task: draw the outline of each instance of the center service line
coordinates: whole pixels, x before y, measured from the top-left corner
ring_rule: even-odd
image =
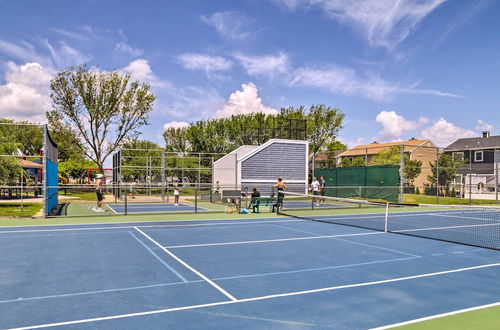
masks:
[[[231,300],[235,302],[239,300],[219,286],[204,275],[192,267],[174,254],[164,247],[141,230],[137,227],[134,227],[135,231],[136,230],[144,236],[169,255],[187,268],[207,282],[227,297]]]

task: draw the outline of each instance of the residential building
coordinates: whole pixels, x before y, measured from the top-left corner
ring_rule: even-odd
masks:
[[[500,160],[500,136],[490,136],[490,131],[484,131],[481,137],[458,139],[444,149],[445,153],[451,154],[454,159],[459,159],[464,161],[464,167],[457,171],[459,175],[454,182],[456,189],[461,188],[464,193],[494,193],[498,184],[498,171]]]
[[[428,184],[427,176],[431,175],[431,170],[429,162],[434,162],[437,158],[439,154],[439,150],[437,146],[428,139],[417,139],[413,138],[407,141],[400,141],[384,143],[374,142],[370,144],[356,146],[356,147],[344,152],[339,155],[341,162],[345,158],[353,159],[359,157],[363,158],[365,164],[370,165],[374,165],[374,158],[381,153],[387,151],[393,147],[401,147],[404,155],[404,158],[408,160],[422,161],[422,170],[419,176],[417,176],[413,183],[416,187],[422,187],[426,184]]]

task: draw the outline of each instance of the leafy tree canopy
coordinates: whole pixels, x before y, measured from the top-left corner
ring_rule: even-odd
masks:
[[[152,110],[155,97],[149,90],[150,86],[146,83],[141,84],[137,81],[130,81],[130,75],[122,74],[116,71],[106,72],[95,70],[91,70],[86,66],[79,66],[69,68],[59,73],[51,82],[53,109],[46,114],[50,124],[56,130],[77,136],[72,142],[79,148],[80,152],[98,165],[102,170],[104,162],[108,156],[124,143],[127,138],[135,137],[139,134],[137,129],[148,124],[148,115]]]

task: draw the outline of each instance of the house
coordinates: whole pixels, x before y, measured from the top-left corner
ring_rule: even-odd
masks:
[[[500,136],[490,136],[490,131],[484,131],[481,137],[459,139],[454,142],[445,148],[444,152],[451,155],[455,159],[463,160],[465,164],[463,168],[457,171],[459,175],[454,181],[455,189],[464,188],[464,193],[491,193],[495,192],[495,188],[498,184],[498,165],[500,162]]]
[[[410,140],[385,143],[373,142],[370,144],[356,146],[356,147],[344,152],[339,155],[341,162],[346,158],[352,160],[356,158],[362,158],[367,165],[374,165],[374,158],[382,152],[386,152],[393,147],[401,147],[405,155],[405,159],[417,161],[422,161],[422,166],[420,175],[416,177],[413,183],[416,186],[421,188],[428,183],[427,176],[431,174],[431,169],[428,163],[437,159],[439,152],[438,147],[428,139],[419,139],[411,138]]]
[[[339,155],[346,151],[344,150],[337,150],[339,151],[334,151],[320,152],[316,153],[314,159],[314,168],[332,168],[340,166],[340,159]],[[310,166],[313,167],[312,165],[313,158],[313,154],[310,154]]]
[[[238,190],[251,189],[256,186],[264,196],[271,194],[271,187],[275,185],[279,176],[283,177],[283,181],[286,183],[288,191],[305,193],[307,189],[308,179],[308,142],[300,140],[276,139],[272,139],[259,146],[244,145],[236,149],[213,163],[212,180],[213,183],[219,182],[221,190]]]

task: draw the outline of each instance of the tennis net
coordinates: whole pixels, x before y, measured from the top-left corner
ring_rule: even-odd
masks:
[[[282,207],[278,212],[283,215],[302,219],[355,227],[437,240],[491,249],[500,250],[500,208],[491,206],[431,205],[424,204],[414,205],[406,205],[322,196],[286,192]]]

